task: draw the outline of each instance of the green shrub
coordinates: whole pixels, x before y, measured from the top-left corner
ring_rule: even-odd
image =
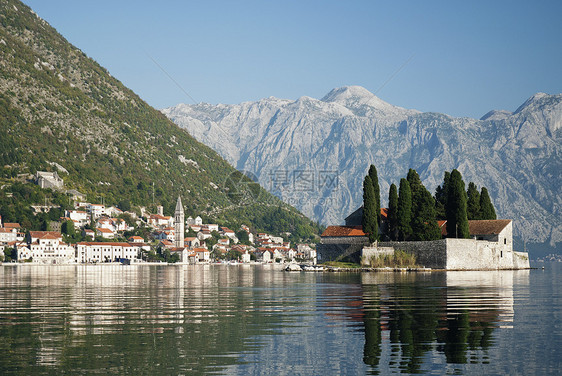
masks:
[[[395,250],[393,254],[388,254],[372,256],[370,261],[371,267],[378,268],[388,267],[395,268],[406,268],[404,267],[415,268],[420,266],[416,262],[416,258],[413,254],[400,250]]]

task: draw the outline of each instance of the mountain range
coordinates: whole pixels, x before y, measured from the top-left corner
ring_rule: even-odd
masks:
[[[68,41],[27,6],[16,0],[3,0],[0,4],[0,135],[0,199],[0,213],[5,221],[21,221],[23,213],[29,206],[24,207],[11,190],[13,185],[40,170],[57,170],[67,187],[79,190],[93,203],[114,205],[125,199],[135,206],[153,206],[162,204],[166,213],[173,213],[176,198],[181,195],[186,208],[186,215],[201,215],[215,221],[234,225],[244,223],[262,231],[299,233],[304,236],[318,232],[318,227],[307,218],[237,171],[212,149],[199,142],[145,102],[97,63]]]
[[[161,110],[164,114],[200,141],[214,149],[236,168],[256,177],[263,186],[310,217],[324,224],[341,224],[344,218],[362,203],[362,180],[370,164],[375,164],[378,170],[382,205],[386,204],[390,185],[406,175],[410,167],[416,169],[428,189],[433,192],[442,181],[444,172],[459,169],[466,184],[470,181],[488,188],[499,217],[514,219],[515,234],[518,239],[548,247],[556,247],[562,245],[562,177],[562,95],[535,94],[514,111],[491,111],[479,119],[454,117],[443,114],[401,108],[385,102],[364,88],[357,86],[335,88],[321,99],[302,97],[296,100],[270,98],[238,104],[181,104]],[[515,246],[521,250],[524,244],[520,243]]]

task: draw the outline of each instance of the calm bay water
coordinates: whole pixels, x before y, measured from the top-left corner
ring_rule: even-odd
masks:
[[[552,374],[561,373],[562,359],[562,265],[548,262],[543,270],[487,272],[385,273],[286,273],[268,266],[57,266],[7,265],[0,267],[0,374],[183,374],[198,373],[221,374],[308,374],[312,375],[414,373],[441,374]]]

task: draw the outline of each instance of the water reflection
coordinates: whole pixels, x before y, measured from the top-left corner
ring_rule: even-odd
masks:
[[[493,331],[499,327],[512,327],[514,310],[513,290],[514,278],[520,283],[528,283],[529,271],[499,271],[495,272],[450,272],[408,275],[394,274],[362,274],[365,342],[363,362],[373,367],[372,373],[377,374],[380,368],[396,369],[407,373],[421,373],[428,358],[439,363],[439,354],[444,354],[446,363],[460,364],[471,363],[489,364],[488,350],[493,344]],[[385,364],[380,364],[386,343],[390,352],[384,358]]]
[[[528,285],[529,272],[485,272],[342,274],[287,273],[265,267],[190,266],[166,266],[162,267],[81,265],[58,267],[17,265],[0,267],[0,353],[0,374],[59,374],[63,373],[146,374],[222,373],[235,374],[347,374],[401,372],[426,372],[436,368],[442,371],[447,364],[485,364],[493,359],[490,353],[495,345],[497,330],[514,326],[514,285]]]

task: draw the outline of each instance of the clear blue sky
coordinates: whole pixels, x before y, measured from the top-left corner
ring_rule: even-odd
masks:
[[[538,91],[554,94],[562,92],[562,1],[301,1],[257,1],[85,0],[23,0],[72,43],[97,61],[154,107],[161,108],[193,101],[152,61],[150,56],[197,102],[220,103],[239,103],[271,96],[294,99],[305,95],[321,99],[331,88],[347,85],[361,85],[388,102],[404,107],[479,118],[491,109],[515,110],[525,100]],[[403,67],[383,88],[382,85]]]

